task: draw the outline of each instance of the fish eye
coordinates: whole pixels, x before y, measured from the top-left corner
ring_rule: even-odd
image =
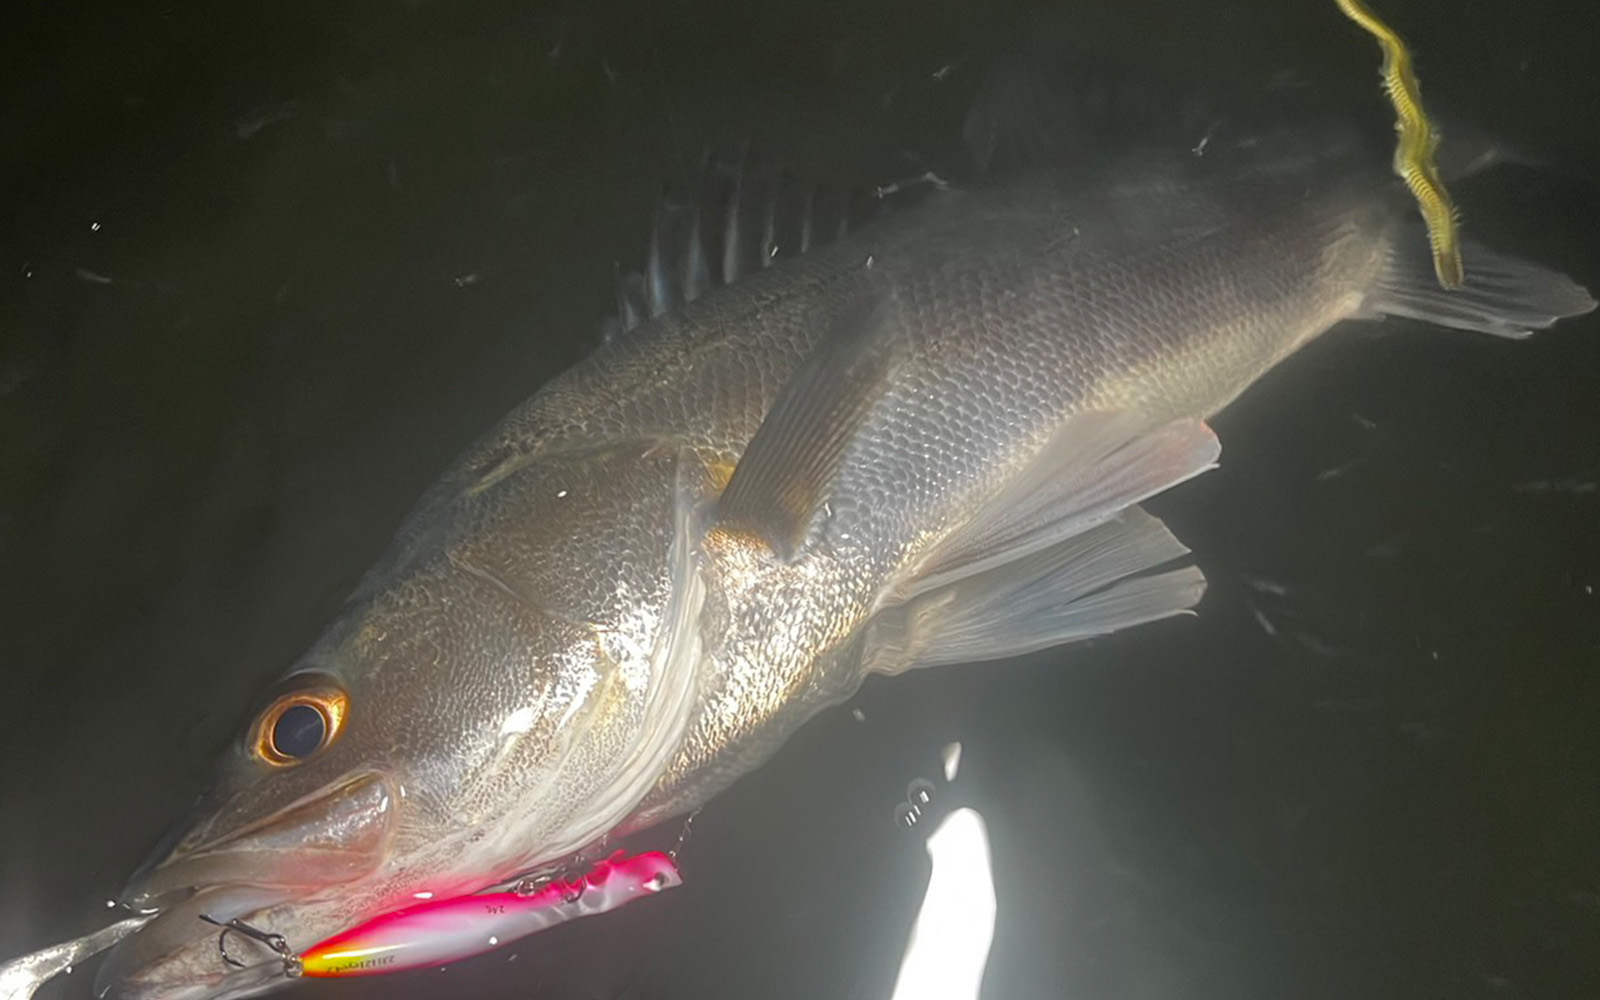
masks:
[[[348,697],[343,691],[331,685],[320,685],[280,695],[261,714],[254,728],[252,742],[254,754],[269,765],[290,766],[302,762],[332,743],[340,734],[348,705]]]
[[[321,746],[326,730],[326,721],[320,712],[308,705],[295,703],[279,714],[270,737],[272,747],[278,754],[296,759],[308,756]]]

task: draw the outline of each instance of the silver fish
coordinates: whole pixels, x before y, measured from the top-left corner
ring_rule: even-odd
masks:
[[[1206,421],[1293,351],[1345,319],[1399,316],[1512,338],[1594,308],[1594,299],[1564,276],[1468,243],[1464,290],[1436,286],[1425,236],[1383,153],[1330,126],[1247,129],[1222,120],[1086,151],[1063,139],[1072,121],[1035,129],[1010,98],[978,105],[967,131],[980,175],[969,183],[931,185],[919,203],[822,245],[819,224],[799,226],[806,253],[775,261],[783,227],[767,209],[740,205],[723,228],[676,219],[646,278],[624,282],[622,318],[601,350],[541,389],[474,446],[423,499],[324,637],[289,670],[232,747],[193,817],[125,889],[126,902],[163,913],[120,945],[99,976],[100,991],[127,998],[235,998],[282,983],[265,948],[244,971],[223,963],[205,916],[283,935],[294,952],[414,898],[472,892],[583,854],[603,840],[691,811],[761,764],[811,715],[850,696],[868,674],[1007,657],[1183,613],[1199,602],[1204,580],[1182,544],[1138,503],[1215,465],[1220,447]]]

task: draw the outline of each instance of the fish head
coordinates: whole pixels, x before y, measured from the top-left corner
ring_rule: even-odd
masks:
[[[191,810],[132,876],[122,895],[122,903],[139,911],[160,911],[158,917],[118,946],[100,972],[96,993],[126,997],[215,997],[239,995],[240,972],[228,958],[254,968],[278,956],[242,936],[232,935],[218,948],[219,929],[210,922],[252,917],[266,909],[292,906],[339,887],[362,885],[387,866],[401,819],[402,792],[408,779],[403,758],[379,750],[379,735],[363,724],[365,690],[337,671],[319,669],[294,672],[274,686],[221,756],[210,784]],[[256,968],[251,979],[264,980],[264,969]]]
[[[607,748],[628,749],[631,719],[621,646],[611,648],[588,627],[532,612],[443,561],[370,598],[338,624],[295,670],[271,689],[225,752],[211,783],[190,815],[129,881],[121,902],[160,915],[116,947],[99,974],[96,994],[136,1000],[219,1000],[258,993],[285,984],[283,956],[245,932],[216,926],[234,919],[284,939],[283,953],[296,954],[339,932],[419,899],[471,893],[573,855],[609,832],[621,815],[590,808],[614,782],[602,762],[623,759]]]

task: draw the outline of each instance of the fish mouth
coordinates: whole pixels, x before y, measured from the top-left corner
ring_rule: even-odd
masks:
[[[135,910],[161,910],[156,918],[119,944],[101,967],[95,983],[95,996],[135,1000],[224,1000],[261,993],[285,981],[283,956],[243,933],[222,931],[218,925],[238,918],[249,923],[254,915],[319,896],[372,875],[383,862],[394,821],[396,795],[384,775],[365,773],[346,778],[261,820],[213,837],[204,827],[183,839],[171,853],[138,871],[123,893],[122,902]]]
[[[294,899],[296,890],[242,885],[213,886],[163,910],[156,918],[122,942],[108,956],[95,977],[94,996],[119,1000],[224,1000],[249,996],[270,990],[286,977],[283,956],[234,932],[224,941],[221,928],[209,921],[224,923]]]

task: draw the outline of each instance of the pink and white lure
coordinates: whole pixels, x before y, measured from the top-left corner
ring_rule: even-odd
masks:
[[[427,901],[388,913],[329,938],[288,961],[290,975],[313,977],[345,977],[381,974],[432,967],[481,954],[541,930],[577,918],[605,912],[683,883],[672,859],[666,853],[652,852],[630,857],[619,852],[579,879],[553,882],[532,893],[498,892]]]

